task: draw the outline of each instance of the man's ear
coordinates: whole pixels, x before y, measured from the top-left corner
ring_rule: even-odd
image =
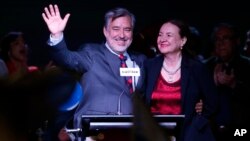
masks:
[[[103,28],[103,33],[106,38],[107,36],[107,30],[105,26]]]

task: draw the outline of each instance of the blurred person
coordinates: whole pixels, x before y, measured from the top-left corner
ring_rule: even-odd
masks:
[[[12,31],[8,33],[1,39],[0,49],[1,47],[0,55],[1,57],[4,61],[7,67],[9,76],[17,76],[25,74],[28,72],[38,71],[37,70],[39,69],[35,66],[29,66],[28,63],[28,47],[25,41],[24,35],[22,32]]]
[[[146,82],[146,94],[145,96],[147,104],[151,107],[151,112],[154,114],[169,114],[175,115],[184,114],[185,116],[182,128],[181,129],[181,133],[176,133],[177,141],[213,141],[214,137],[210,126],[211,116],[215,113],[217,106],[217,100],[216,89],[211,76],[209,74],[204,64],[199,61],[194,59],[188,55],[185,49],[188,44],[190,33],[188,26],[182,20],[169,20],[162,25],[159,31],[157,42],[158,48],[162,55],[148,60],[145,62]],[[203,108],[201,113],[197,113],[195,110],[195,104],[201,100],[203,101]]]
[[[8,71],[7,67],[5,63],[1,58],[0,60],[0,78],[6,77],[8,75]]]
[[[7,141],[38,141],[40,139],[45,139],[41,136],[44,136],[44,131],[47,130],[47,126],[44,122],[57,116],[57,110],[55,104],[62,103],[71,96],[71,94],[74,90],[76,82],[74,77],[70,75],[66,75],[59,69],[55,68],[55,69],[47,71],[43,73],[27,73],[19,77],[19,79],[13,79],[9,77],[6,79],[0,79],[0,88],[1,92],[0,99],[0,140]],[[56,100],[52,99],[52,101],[57,103],[51,103],[51,97],[56,98]]]
[[[243,45],[242,55],[247,56],[245,57],[250,57],[250,31],[249,29],[246,33],[246,37],[244,47]]]
[[[80,47],[79,51],[72,51],[68,50],[63,34],[64,29],[71,14],[66,14],[64,18],[61,18],[59,9],[57,5],[49,5],[49,7],[45,7],[42,16],[51,33],[48,43],[50,46],[51,53],[55,62],[60,66],[77,72],[82,74],[81,83],[84,92],[84,99],[80,101],[74,116],[74,128],[81,128],[81,116],[84,114],[96,114],[100,115],[115,114],[132,114],[132,103],[131,99],[133,95],[133,91],[138,90],[142,87],[144,75],[143,69],[141,69],[143,62],[146,58],[144,55],[133,52],[128,52],[127,50],[132,42],[133,36],[133,31],[135,24],[135,19],[134,15],[124,8],[118,8],[112,9],[105,14],[105,22],[103,28],[103,33],[106,39],[105,43],[99,44],[86,44]],[[127,66],[130,70],[135,70],[136,72],[125,77],[126,74],[120,72],[123,66]],[[61,137],[67,137],[63,134],[59,138],[64,141]],[[76,139],[81,140],[80,137]]]
[[[218,91],[219,101],[219,110],[215,118],[216,122],[215,129],[218,141],[222,141],[230,139],[233,136],[235,129],[242,128],[249,128],[249,113],[247,108],[248,99],[247,97],[250,92],[250,59],[240,54],[240,38],[238,29],[233,25],[229,23],[218,23],[213,29],[212,35],[212,39],[215,53],[212,57],[205,61],[206,64],[209,68],[212,75],[213,73],[214,82],[216,85]]]
[[[8,79],[14,82],[24,79],[22,78],[30,75],[27,74],[36,73],[45,73],[50,72],[56,69],[60,69],[54,65],[53,61],[50,61],[44,68],[44,70],[42,70],[36,66],[30,66],[28,63],[28,46],[26,42],[25,41],[24,33],[15,31],[13,31],[8,33],[2,38],[1,43],[1,49],[0,54],[6,64],[7,71],[7,75],[4,76],[9,77],[11,77]],[[55,128],[60,127],[63,122],[66,123],[66,120],[70,117],[68,116],[72,116],[72,111],[70,110],[64,111],[60,113],[64,113],[64,117],[59,117],[59,112],[60,111],[55,109],[58,108],[58,104],[62,103],[62,101],[66,101],[65,99],[71,96],[66,95],[62,95],[62,92],[59,92],[57,88],[59,87],[59,82],[54,85],[54,86],[56,90],[50,93],[51,97],[48,97],[47,102],[51,101],[49,104],[52,106],[49,108],[54,109],[54,110],[58,115],[53,116],[54,119],[48,119],[44,119],[44,124],[39,127],[40,132],[42,132],[37,135],[42,137],[45,133],[45,129],[41,129],[48,121],[49,120],[49,124],[55,126]],[[70,77],[62,77],[62,75],[60,80],[62,84],[64,82]],[[62,90],[66,90],[66,87]],[[54,133],[54,129],[52,129],[53,131]]]
[[[204,60],[204,56],[202,54],[203,44],[202,40],[202,36],[200,32],[197,28],[193,26],[189,26],[190,32],[191,33],[189,39],[189,44],[186,49],[193,58],[199,60],[199,61],[203,61]]]
[[[71,120],[74,115],[74,113],[79,103],[79,101],[83,99],[83,95],[82,88],[79,82],[79,76],[71,72],[66,71],[62,69],[62,75],[59,76],[61,77],[56,77],[53,81],[53,85],[51,85],[47,88],[50,90],[48,95],[50,95],[51,96],[47,98],[47,104],[48,102],[51,107],[51,108],[55,109],[54,116],[51,118],[44,121],[45,129],[42,129],[42,139],[45,141],[54,141],[58,140],[58,135],[60,134],[60,130],[64,128],[67,123]],[[56,71],[54,70],[60,69],[59,67],[55,67],[53,68],[48,69],[44,72]],[[70,93],[65,93],[65,91],[70,91]]]

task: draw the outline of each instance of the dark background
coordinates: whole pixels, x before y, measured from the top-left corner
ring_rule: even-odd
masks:
[[[45,47],[49,34],[49,33],[41,15],[45,6],[51,3],[53,4],[57,3],[61,11],[62,18],[69,11],[71,15],[65,31],[65,36],[70,49],[76,49],[81,44],[85,42],[101,42],[103,38],[102,30],[104,13],[111,8],[118,6],[125,7],[135,14],[137,21],[135,30],[135,34],[144,30],[168,18],[180,18],[186,20],[189,24],[198,28],[202,34],[204,38],[208,38],[214,24],[224,21],[232,23],[240,27],[243,35],[250,26],[250,14],[247,0],[199,0],[201,1],[195,0],[8,0],[0,3],[0,37],[12,30],[16,30],[24,32],[31,51],[31,56],[30,64],[43,65],[48,61],[48,54]]]

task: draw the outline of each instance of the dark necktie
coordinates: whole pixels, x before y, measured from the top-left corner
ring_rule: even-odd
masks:
[[[125,82],[127,85],[129,89],[130,93],[133,93],[132,78],[131,76],[125,76]],[[122,54],[121,55],[120,53],[119,58],[121,61],[121,68],[127,68],[126,62],[127,58],[127,57]]]

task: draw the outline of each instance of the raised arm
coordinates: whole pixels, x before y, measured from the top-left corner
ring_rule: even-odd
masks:
[[[47,25],[48,28],[51,33],[51,35],[53,38],[57,38],[61,36],[62,35],[68,20],[70,16],[70,15],[71,14],[67,13],[62,20],[59,9],[57,5],[54,5],[54,7],[51,3],[49,6],[50,7],[45,7],[44,9],[44,13],[42,13],[42,16],[44,20]]]

